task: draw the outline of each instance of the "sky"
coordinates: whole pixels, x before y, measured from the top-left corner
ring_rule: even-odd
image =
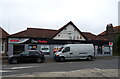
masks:
[[[80,31],[85,32],[90,32],[97,35],[98,34],[104,31],[105,31],[107,24],[108,24],[112,23],[114,27],[118,25],[118,4],[119,0],[0,0],[0,27],[1,27],[6,30],[9,34],[11,34],[19,32],[23,30],[25,30],[29,27],[30,28],[40,28],[51,29],[55,29],[57,30],[66,24],[70,21],[71,21],[78,27]]]

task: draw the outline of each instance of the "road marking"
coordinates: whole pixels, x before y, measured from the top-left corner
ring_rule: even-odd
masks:
[[[35,66],[26,66],[24,67],[18,67],[6,68],[3,69],[21,69],[30,68],[37,67]]]
[[[4,70],[0,70],[0,72],[11,72],[13,71]]]
[[[96,68],[93,69],[97,70],[101,70],[102,69]]]

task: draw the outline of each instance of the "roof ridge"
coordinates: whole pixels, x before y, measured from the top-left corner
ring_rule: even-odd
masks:
[[[59,31],[55,29],[51,29],[41,28],[29,28],[28,26],[27,30],[30,29],[42,30],[48,30],[57,31]]]

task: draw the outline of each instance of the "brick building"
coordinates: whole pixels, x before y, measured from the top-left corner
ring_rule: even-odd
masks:
[[[114,26],[114,28],[112,24],[108,24],[106,27],[106,31],[103,32],[98,35],[100,37],[104,37],[105,38],[113,41],[117,36],[118,35],[120,34],[120,26]]]
[[[8,40],[7,42],[7,36],[9,36],[9,35],[5,30],[0,27],[0,54],[5,55],[7,55],[7,44]]]

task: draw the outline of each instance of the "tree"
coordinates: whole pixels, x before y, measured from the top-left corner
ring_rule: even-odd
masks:
[[[114,40],[114,53],[118,53],[116,54],[120,55],[120,34],[118,35],[117,36]]]

